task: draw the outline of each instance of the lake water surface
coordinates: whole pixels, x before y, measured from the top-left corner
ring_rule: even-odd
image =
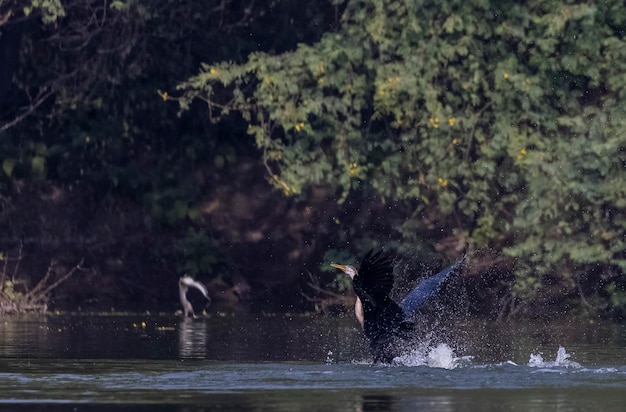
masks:
[[[257,411],[401,411],[428,410],[455,411],[478,410],[569,411],[620,411],[626,409],[626,328],[619,324],[573,320],[554,322],[499,323],[473,320],[455,325],[456,337],[441,339],[435,333],[392,365],[374,365],[370,362],[366,343],[353,318],[324,316],[213,315],[195,320],[145,314],[126,316],[51,315],[43,317],[6,317],[0,320],[0,410],[47,411],[118,410],[183,411],[226,410]]]

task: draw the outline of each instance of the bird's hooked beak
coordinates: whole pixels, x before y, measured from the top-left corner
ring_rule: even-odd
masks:
[[[331,266],[338,269],[344,271],[342,272],[346,272],[347,267],[344,265],[332,263],[329,265]]]
[[[331,266],[338,269],[342,270],[345,273],[350,276],[351,280],[352,278],[353,280],[357,273],[357,269],[350,265],[344,265],[332,263]]]

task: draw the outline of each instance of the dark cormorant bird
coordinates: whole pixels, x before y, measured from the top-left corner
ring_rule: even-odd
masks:
[[[348,265],[332,264],[330,265],[341,270],[351,277],[357,298],[355,305],[355,314],[364,331],[370,343],[370,348],[374,361],[389,363],[406,349],[406,344],[413,336],[414,326],[412,318],[420,308],[461,265],[463,258],[439,273],[423,281],[410,292],[398,303],[391,298],[390,294],[394,284],[393,270],[394,266],[392,256],[388,252],[370,250],[364,258],[358,271],[354,266]]]

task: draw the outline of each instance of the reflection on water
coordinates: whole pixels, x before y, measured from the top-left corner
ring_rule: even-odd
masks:
[[[39,318],[8,318],[0,323],[0,336],[1,340],[0,349],[0,356],[4,358],[19,357],[26,353],[32,353],[36,354],[50,347],[53,334],[48,325],[48,317],[43,317]]]
[[[218,315],[197,319],[146,314],[131,316],[79,316],[9,317],[0,321],[0,359],[16,358],[105,359],[199,359],[232,362],[290,362],[297,361],[331,363],[359,361],[369,358],[367,343],[352,317],[340,318],[325,316],[252,316]],[[509,360],[521,364],[527,363],[530,354],[554,354],[561,345],[581,364],[612,364],[626,357],[626,329],[623,325],[588,323],[573,320],[559,322],[495,323],[487,321],[475,321],[460,323],[453,328],[458,335],[453,342],[439,341],[436,334],[428,339],[428,348],[418,348],[424,356],[437,355],[436,359],[418,361],[414,366],[425,364],[436,366],[434,362],[452,363],[458,359],[445,357],[454,355],[458,358],[470,355],[474,363],[495,363]],[[449,344],[453,352],[437,353],[436,348],[441,344]],[[403,363],[408,365],[418,358],[414,357]]]
[[[51,316],[44,317],[9,317],[0,322],[0,358],[24,357],[29,358],[116,359],[199,359],[231,361],[325,361],[331,351],[335,361],[349,360],[356,356],[367,356],[367,348],[361,333],[351,319],[269,316],[254,316],[240,317],[229,315],[187,320],[181,317],[145,315],[133,316]]]
[[[367,356],[366,342],[352,319],[339,319],[327,317],[260,316],[238,317],[228,315],[208,318],[179,320],[176,326],[178,333],[178,357],[182,359],[204,359],[224,361],[309,361],[317,362],[324,361],[352,360],[356,356],[363,357]]]
[[[410,353],[396,365],[371,365],[362,333],[352,318],[317,317],[212,315],[206,318],[185,320],[171,316],[138,315],[134,316],[78,316],[14,317],[0,321],[0,410],[15,410],[18,403],[21,410],[74,410],[77,402],[84,403],[79,410],[122,409],[122,405],[162,405],[149,410],[194,411],[214,409],[301,411],[329,410],[382,411],[505,409],[531,410],[580,410],[590,406],[594,410],[621,410],[626,386],[626,368],[625,329],[622,325],[573,322],[549,322],[512,324],[475,321],[457,324],[457,346],[430,337],[429,344]]]
[[[178,324],[178,335],[179,357],[182,359],[205,358],[207,354],[207,339],[209,339],[207,332],[207,324],[204,322],[196,322],[192,319],[188,317]]]

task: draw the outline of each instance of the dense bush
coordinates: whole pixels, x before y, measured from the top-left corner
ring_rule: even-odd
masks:
[[[296,0],[262,2],[236,0],[204,1],[147,0],[66,2],[55,0],[9,0],[0,3],[0,223],[8,240],[29,236],[44,238],[64,225],[34,224],[49,207],[33,207],[28,219],[19,220],[15,199],[32,187],[34,201],[49,201],[58,186],[70,194],[78,186],[97,212],[85,211],[85,222],[115,216],[131,230],[174,239],[150,246],[151,261],[174,260],[177,270],[209,276],[223,266],[220,239],[207,224],[201,208],[208,189],[231,169],[260,152],[269,181],[286,196],[309,202],[310,188],[319,185],[335,194],[342,214],[329,218],[337,232],[331,251],[344,251],[348,242],[361,252],[377,234],[399,231],[405,248],[436,242],[453,254],[467,247],[470,251],[499,250],[505,257],[503,285],[496,276],[483,284],[504,289],[504,309],[513,313],[541,300],[576,299],[584,308],[626,310],[626,190],[625,186],[626,10],[621,1],[353,0],[302,3]],[[123,231],[111,221],[105,233],[127,239]],[[119,206],[121,197],[142,210]],[[129,250],[107,237],[106,244]]]
[[[350,191],[371,188],[388,200],[413,200],[416,211],[405,225],[421,231],[431,226],[444,227],[472,249],[497,248],[516,262],[511,287],[511,308],[532,302],[545,288],[554,287],[562,297],[580,295],[580,300],[590,306],[604,307],[607,295],[618,310],[625,309],[626,188],[624,176],[626,165],[626,106],[626,10],[621,1],[437,1],[347,0],[339,31],[325,34],[319,41],[282,53],[252,53],[245,62],[204,64],[200,72],[179,85],[181,109],[186,110],[196,98],[207,102],[214,122],[232,111],[240,112],[260,150],[272,183],[287,195],[294,195],[313,184],[327,183],[338,189],[338,201],[343,201]]]
[[[224,237],[239,235],[218,233],[202,209],[211,194],[228,192],[219,185],[238,191],[242,181],[225,176],[249,177],[251,167],[246,166],[258,155],[241,122],[212,126],[201,104],[179,117],[177,106],[168,100],[176,85],[196,71],[201,61],[227,59],[241,62],[253,49],[278,53],[294,47],[298,41],[315,41],[336,22],[337,7],[322,1],[303,6],[300,1],[211,0],[201,1],[156,0],[76,1],[9,0],[0,2],[0,167],[0,252],[8,256],[24,240],[29,262],[41,262],[42,270],[29,270],[23,264],[16,276],[35,283],[51,256],[68,258],[68,264],[87,256],[85,265],[95,270],[102,284],[97,293],[137,301],[161,294],[177,299],[173,294],[179,276],[185,272],[205,280],[240,272],[236,264],[247,265],[241,258],[224,270],[232,244],[224,244]],[[222,233],[233,227],[220,227]]]

